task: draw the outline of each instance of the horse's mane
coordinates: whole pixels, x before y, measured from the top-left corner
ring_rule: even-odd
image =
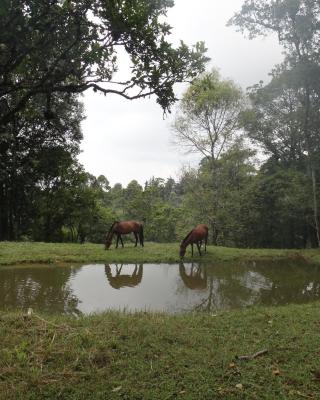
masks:
[[[183,244],[185,242],[192,232],[192,230],[191,230],[182,241],[181,244]]]
[[[120,221],[114,221],[109,230],[107,234],[107,238],[109,236],[113,229],[115,225],[116,224]]]

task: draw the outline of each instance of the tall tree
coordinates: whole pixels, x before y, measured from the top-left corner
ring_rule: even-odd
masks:
[[[244,97],[241,88],[236,85],[233,81],[221,78],[217,69],[206,73],[194,81],[183,95],[175,121],[172,127],[177,142],[179,146],[184,146],[188,151],[197,153],[208,160],[213,164],[234,141],[236,133],[239,127],[239,116],[244,106]]]
[[[198,194],[203,193],[203,197],[210,206],[210,212],[206,206],[208,213],[205,220],[210,224],[214,242],[217,238],[217,231],[221,229],[218,225],[217,214],[222,201],[225,185],[221,173],[219,161],[223,156],[237,141],[241,135],[239,135],[240,122],[239,117],[245,105],[245,99],[241,89],[233,81],[221,78],[217,70],[213,70],[202,75],[194,81],[183,95],[177,116],[173,125],[173,131],[177,144],[185,148],[190,152],[198,153],[202,157],[206,172],[206,180],[197,180],[197,182],[204,185],[203,190],[197,189]]]
[[[59,116],[49,120],[43,119],[43,96],[39,96],[30,102],[24,112],[14,118],[7,126],[6,134],[0,135],[0,240],[18,239],[21,234],[25,234],[25,228],[30,225],[35,209],[35,204],[38,193],[45,188],[52,188],[58,186],[65,169],[72,167],[79,150],[79,145],[82,135],[80,128],[80,123],[83,118],[83,109],[81,104],[75,99],[74,95],[66,95],[60,96],[54,95],[51,102],[57,111]]]
[[[319,1],[311,0],[246,0],[240,12],[236,13],[229,23],[238,26],[241,31],[249,33],[249,38],[270,33],[276,33],[280,43],[284,46],[286,57],[286,64],[291,76],[291,86],[295,91],[302,110],[299,124],[303,133],[304,149],[307,155],[309,173],[312,184],[313,202],[314,224],[317,235],[318,246],[320,246],[320,231],[317,188],[318,184],[318,175],[317,166],[319,150],[318,146],[320,101],[320,60],[319,49],[320,27],[320,8]]]

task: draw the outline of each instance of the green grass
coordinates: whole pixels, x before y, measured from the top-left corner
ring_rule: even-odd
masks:
[[[146,243],[144,248],[139,247],[134,248],[132,243],[127,243],[124,249],[121,248],[115,249],[114,246],[109,250],[105,252],[103,244],[92,244],[88,243],[83,245],[78,244],[60,243],[19,242],[0,242],[0,265],[10,265],[24,263],[39,263],[96,262],[121,262],[125,263],[144,262],[166,262],[170,263],[179,261],[179,243],[167,243],[163,244],[155,243]],[[320,262],[320,250],[292,250],[270,249],[240,249],[212,246],[208,246],[208,252],[201,259],[195,249],[194,261],[205,261],[220,262],[238,260],[270,258],[274,259],[292,257],[297,258],[302,257],[313,262]],[[186,263],[191,260],[191,254],[190,247],[188,247],[185,259]]]
[[[256,308],[213,314],[189,314],[172,316],[142,313],[132,314],[114,313],[76,318],[64,316],[24,316],[18,313],[0,313],[0,398],[8,400],[55,399],[158,399],[278,399],[317,399],[320,395],[320,303],[272,308]],[[267,348],[267,353],[252,360],[239,360],[235,356],[250,355]]]

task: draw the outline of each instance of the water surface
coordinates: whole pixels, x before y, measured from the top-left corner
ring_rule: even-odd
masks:
[[[320,299],[320,266],[287,261],[271,262],[208,265],[195,263],[177,264],[96,264],[77,266],[38,266],[0,267],[0,309],[19,309],[26,310],[30,307],[37,311],[79,314],[84,313],[101,312],[109,309],[135,311],[135,310],[162,311],[173,313],[187,311],[204,311],[213,312],[218,310],[247,307],[253,305],[276,305],[292,303],[304,303]]]

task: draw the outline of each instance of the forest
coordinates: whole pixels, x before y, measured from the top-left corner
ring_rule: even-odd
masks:
[[[270,83],[259,82],[244,92],[237,83],[222,77],[216,69],[205,70],[206,59],[204,44],[200,42],[190,49],[183,44],[175,50],[164,39],[170,28],[156,20],[170,1],[149,2],[149,8],[135,8],[133,1],[119,12],[114,2],[95,1],[65,2],[51,1],[50,13],[40,1],[20,1],[3,2],[0,9],[1,38],[0,73],[0,240],[15,241],[79,242],[101,243],[108,228],[114,220],[133,219],[144,221],[145,241],[164,242],[180,241],[194,225],[201,222],[208,224],[211,244],[236,247],[291,248],[320,247],[319,199],[320,167],[320,6],[319,1],[245,1],[241,10],[230,19],[229,23],[251,38],[276,33],[283,48],[284,61],[270,72]],[[177,179],[152,177],[142,185],[133,179],[125,188],[119,182],[111,187],[107,177],[90,175],[77,160],[82,138],[81,125],[85,112],[79,94],[88,89],[135,98],[154,94],[164,111],[172,109],[175,99],[172,87],[175,82],[192,80],[175,111],[172,135],[179,146],[202,157],[197,168],[185,168]],[[98,83],[109,81],[116,68],[115,47],[121,42],[131,56],[134,67],[126,88],[106,87]],[[89,9],[101,19],[101,24],[85,18]],[[125,14],[141,13],[135,18],[123,18]],[[132,94],[133,87],[140,89]]]

